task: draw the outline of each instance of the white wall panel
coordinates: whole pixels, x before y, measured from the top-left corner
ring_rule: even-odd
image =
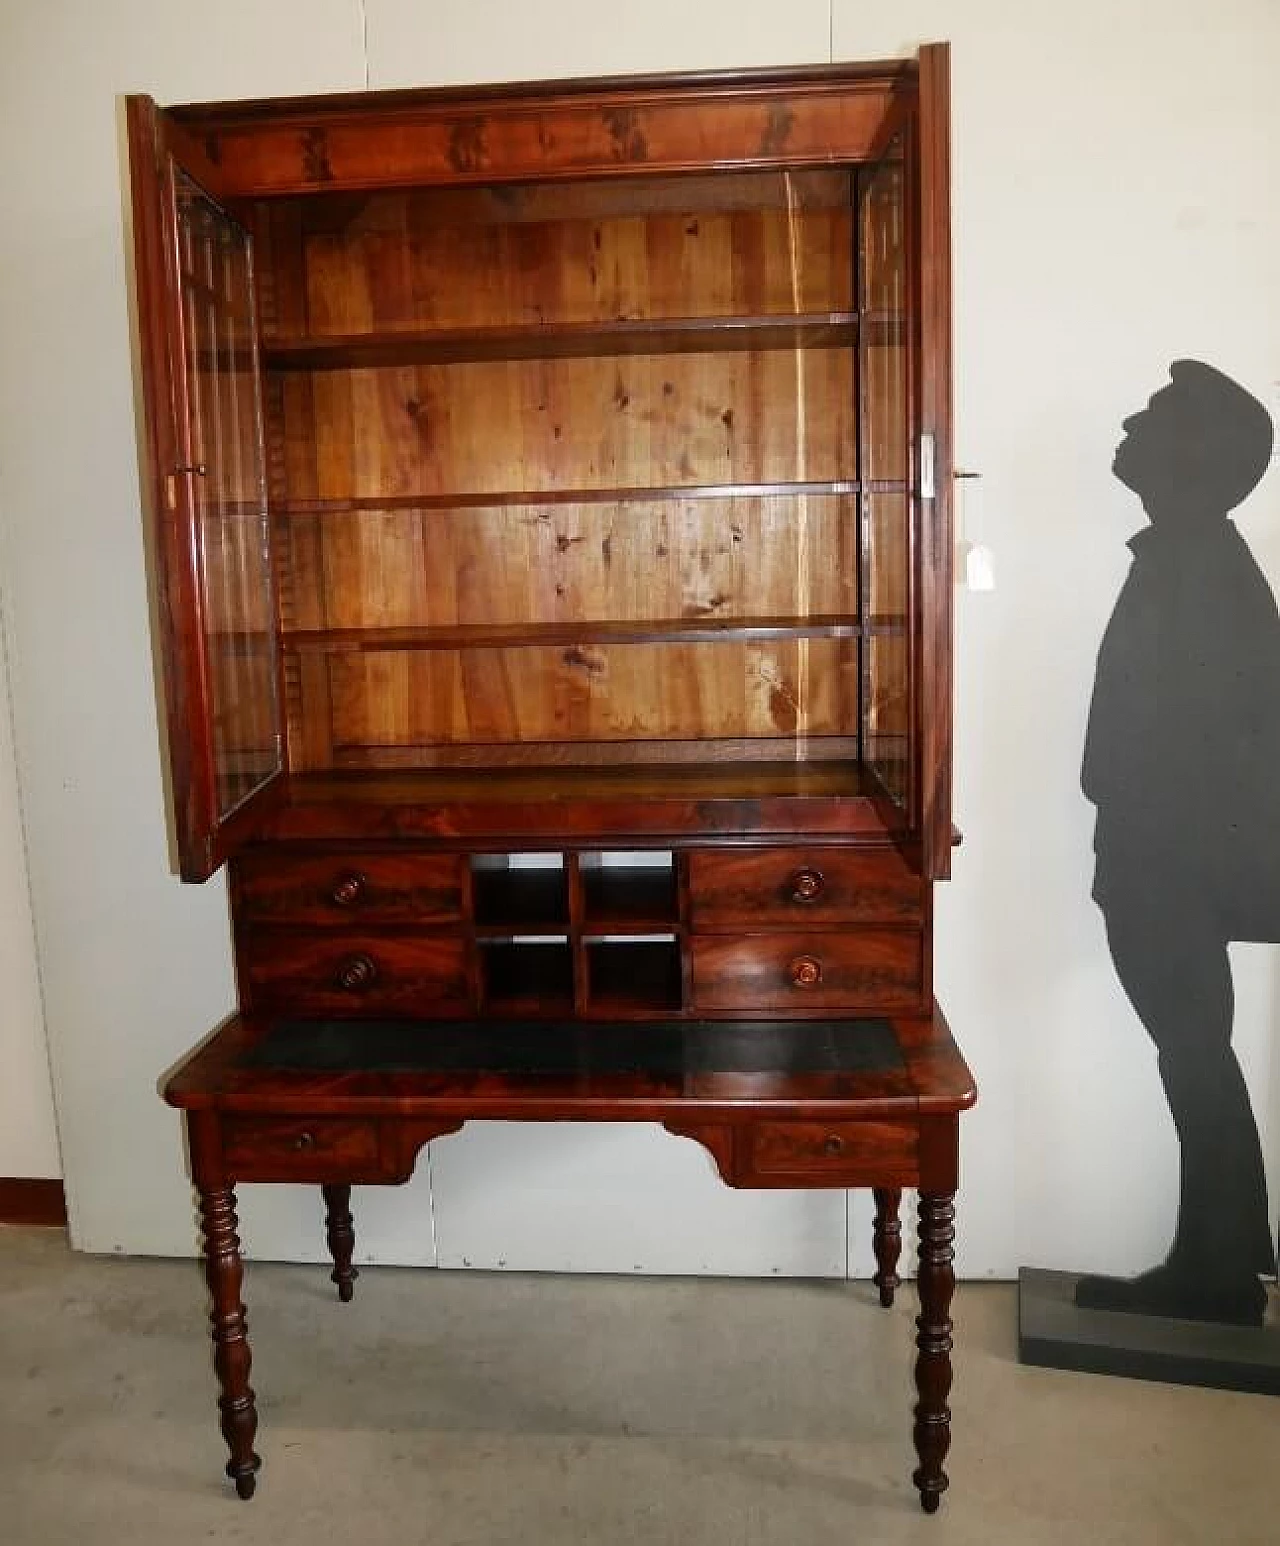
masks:
[[[1146,1264],[1164,1243],[1172,1216],[1176,1151],[1152,1056],[1115,980],[1090,895],[1092,813],[1078,791],[1079,758],[1098,640],[1128,563],[1124,542],[1142,518],[1108,470],[1121,419],[1153,391],[1172,356],[1201,355],[1262,393],[1280,378],[1280,310],[1273,302],[1280,234],[1280,102],[1271,89],[1280,13],[1270,0],[1013,8],[999,0],[901,0],[896,6],[723,4],[603,11],[580,0],[527,4],[355,1],[54,3],[6,10],[0,62],[0,457],[19,767],[29,835],[34,910],[75,1239],[85,1248],[185,1253],[195,1244],[191,1203],[178,1158],[177,1123],[155,1094],[160,1073],[232,1003],[223,885],[184,888],[168,872],[139,520],[124,267],[118,93],[141,88],[169,101],[362,87],[366,21],[371,85],[822,60],[902,53],[930,36],[953,39],[958,459],[985,473],[985,534],[999,566],[994,595],[958,595],[956,813],[967,839],[938,902],[938,990],[982,1086],[982,1103],[964,1125],[959,1264],[966,1273],[1008,1273],[1021,1261],[1121,1269]],[[494,1124],[433,1145],[435,1219],[442,1260],[626,1270],[839,1272],[849,1232],[854,1266],[868,1267],[869,1202],[819,1194],[738,1195],[720,1187],[699,1150],[653,1130],[512,1128]],[[1275,950],[1239,950],[1239,1039],[1274,1165],[1280,1130]],[[409,1192],[356,1192],[361,1259],[431,1261],[432,1197],[425,1166]],[[317,1257],[322,1243],[318,1198],[311,1191],[261,1189],[244,1197],[247,1241],[255,1255]],[[1280,481],[1274,473],[1243,509],[1240,523],[1273,580],[1280,575]]]
[[[367,0],[370,84],[374,87],[552,78],[567,76],[759,66],[825,61],[829,57],[831,13],[827,0],[796,0],[785,6],[726,0],[650,0],[644,5],[603,6],[595,0],[434,0],[428,7],[419,0]]]
[[[845,1197],[840,1191],[737,1191],[724,1187],[709,1155],[696,1143],[648,1127],[629,1124],[547,1124],[477,1123],[431,1145],[439,1265],[573,1271],[842,1276],[846,1259]]]
[[[224,885],[182,886],[170,872],[163,807],[140,515],[125,272],[119,94],[140,89],[167,100],[351,88],[360,82],[359,18],[350,0],[279,6],[234,0],[217,5],[54,0],[38,6],[6,7],[0,61],[0,448],[8,542],[7,588],[20,777],[29,835],[32,890],[73,1237],[86,1250],[192,1251],[196,1235],[173,1114],[157,1098],[160,1072],[224,1016],[233,1002]]]
[[[888,8],[835,0],[833,38],[837,59],[907,51],[929,38],[952,39],[957,464],[984,472],[984,538],[997,554],[997,591],[957,595],[955,818],[966,834],[951,884],[938,890],[936,988],[981,1085],[981,1105],[963,1124],[958,1259],[962,1271],[1011,1273],[1019,1263],[1125,1271],[1159,1260],[1170,1239],[1177,1194],[1177,1146],[1149,1042],[1116,981],[1091,892],[1093,811],[1079,791],[1079,768],[1098,642],[1130,562],[1125,540],[1146,523],[1138,503],[1109,473],[1121,421],[1159,387],[1172,358],[1203,357],[1272,403],[1280,366],[1280,310],[1274,301],[1280,234],[1280,102],[1274,90],[1280,11],[1270,0],[1011,6],[1000,0],[907,0]],[[1280,1129],[1275,1092],[1280,1035],[1274,948],[1237,950],[1237,1039],[1275,1175]],[[1275,587],[1280,581],[1280,474],[1276,468],[1239,511],[1239,524]]]
[[[0,627],[0,983],[4,984],[0,999],[0,1177],[57,1178],[61,1173],[47,1047],[41,1004],[8,692],[7,648],[4,633]],[[3,603],[3,532],[0,528],[0,608]],[[0,517],[3,521],[3,472],[0,468]]]

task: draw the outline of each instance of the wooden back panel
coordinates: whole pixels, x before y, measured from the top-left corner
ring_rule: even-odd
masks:
[[[765,619],[812,615],[857,615],[856,501],[853,495],[816,495],[645,499],[440,508],[332,509],[296,514],[279,524],[293,581],[284,617],[285,631],[551,624],[578,620]]]
[[[853,352],[827,349],[808,352],[789,351],[640,355],[619,359],[524,360],[293,373],[284,382],[285,431],[290,450],[315,462],[298,468],[298,480],[327,500],[585,490],[595,491],[838,479],[852,477]]]
[[[545,760],[705,759],[714,740],[748,757],[856,751],[859,649],[849,636],[803,636],[807,620],[857,620],[856,355],[851,336],[825,347],[722,347],[721,322],[850,314],[854,299],[853,176],[839,169],[265,201],[256,210],[260,260],[271,268],[263,311],[264,350],[281,358],[270,392],[278,477],[273,490],[286,647],[292,766],[301,769]],[[659,337],[657,352],[614,352],[609,326],[672,319],[710,325],[692,348]],[[791,624],[791,637],[663,638],[674,623]],[[311,342],[382,339],[386,362],[367,369],[348,348],[297,369]],[[559,329],[599,325],[606,331],[572,358],[543,357],[537,343]],[[505,626],[501,647],[458,647],[457,629]],[[523,329],[518,358],[490,358],[492,329]],[[635,641],[591,637],[590,624],[652,623]],[[374,647],[386,629],[413,630],[412,649]],[[454,329],[448,362],[414,351]],[[538,630],[577,622],[583,637],[549,644]]]
[[[652,180],[637,184],[540,185],[509,190],[436,190],[280,201],[269,209],[274,247],[296,245],[304,278],[307,331],[316,336],[380,329],[551,324],[661,317],[711,317],[760,313],[847,310],[852,307],[851,178],[847,172],[798,172]]]

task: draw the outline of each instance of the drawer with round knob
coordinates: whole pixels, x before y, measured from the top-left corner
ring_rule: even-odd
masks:
[[[323,1117],[228,1116],[222,1122],[224,1162],[233,1180],[376,1180],[381,1176],[377,1124],[370,1119]]]
[[[693,928],[703,932],[733,932],[746,927],[823,925],[844,922],[920,922],[923,908],[923,884],[896,849],[854,850],[807,847],[734,851],[694,851],[689,858],[690,917]]]
[[[914,930],[858,928],[845,931],[781,932],[749,936],[717,935],[694,936],[690,942],[692,965],[692,994],[695,1011],[749,1010],[790,1012],[800,1015],[838,1010],[875,1011],[916,1008],[922,1001],[925,986],[923,936]]]
[[[416,852],[349,852],[338,850],[294,853],[274,847],[244,856],[233,866],[233,884],[239,917],[256,921],[349,927],[352,921],[427,926],[459,920],[463,909],[462,870],[458,855]]]
[[[807,1185],[859,1186],[913,1185],[917,1181],[918,1139],[915,1124],[886,1121],[782,1121],[754,1124],[743,1130],[738,1171],[739,1184],[770,1186]]]
[[[395,1013],[418,1018],[468,1013],[471,1005],[465,940],[451,935],[350,931],[339,934],[256,928],[241,930],[239,956],[243,981],[254,1009],[263,1011],[357,1017]]]

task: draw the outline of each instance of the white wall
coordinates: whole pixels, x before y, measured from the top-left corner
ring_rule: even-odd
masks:
[[[997,551],[999,590],[958,599],[957,815],[967,835],[952,884],[939,896],[937,988],[982,1085],[983,1103],[964,1125],[960,1265],[968,1273],[1008,1273],[1021,1261],[1123,1270],[1144,1265],[1164,1244],[1174,1207],[1176,1150],[1150,1052],[1113,977],[1089,891],[1091,819],[1076,780],[1095,651],[1141,514],[1107,472],[1120,421],[1156,387],[1170,358],[1197,353],[1261,392],[1280,376],[1280,313],[1273,296],[1280,242],[1280,110],[1268,77],[1280,43],[1280,11],[1271,0],[1011,6],[1004,0],[795,1],[785,8],[725,0],[605,10],[587,0],[373,0],[312,1],[48,3],[6,10],[0,60],[0,338],[0,455],[10,530],[13,669],[36,914],[74,1235],[84,1248],[184,1253],[194,1241],[175,1118],[156,1097],[158,1077],[232,1002],[223,886],[182,887],[168,874],[137,501],[115,97],[131,89],[174,100],[347,89],[368,83],[372,86],[896,55],[933,36],[953,39],[958,456],[985,473],[987,539]],[[630,1269],[837,1272],[866,1264],[866,1203],[817,1194],[733,1194],[714,1183],[700,1151],[648,1129],[492,1128],[438,1142],[410,1193],[361,1194],[361,1248],[382,1260]],[[1239,951],[1239,1036],[1272,1152],[1280,1139],[1280,1053],[1276,1052],[1275,951]],[[260,1255],[316,1256],[320,1243],[313,1197],[265,1187],[244,1194],[249,1242]],[[1273,578],[1280,578],[1280,477],[1273,476],[1247,505],[1241,524]]]
[[[29,895],[8,690],[8,655],[0,616],[0,982],[4,985],[0,1000],[0,1177],[57,1178],[61,1172]],[[3,571],[3,494],[0,482],[0,609],[4,600]]]

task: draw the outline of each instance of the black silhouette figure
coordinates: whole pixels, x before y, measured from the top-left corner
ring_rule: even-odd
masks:
[[[1271,589],[1229,514],[1260,481],[1271,455],[1274,426],[1262,405],[1230,379],[1203,363],[1183,359],[1143,411],[1126,420],[1112,470],[1140,499],[1151,524],[1130,540],[1133,562],[1101,644],[1083,762],[1082,789],[1097,808],[1095,898],[1104,913],[1110,950],[1120,982],[1159,1053],[1159,1069],[1181,1146],[1181,1189],[1175,1239],[1165,1262],[1134,1280],[1082,1277],[1075,1298],[1081,1306],[1261,1325],[1267,1296],[1259,1277],[1276,1271],[1262,1155],[1248,1093],[1231,1043],[1234,1003],[1228,942],[1280,940],[1280,617]]]

